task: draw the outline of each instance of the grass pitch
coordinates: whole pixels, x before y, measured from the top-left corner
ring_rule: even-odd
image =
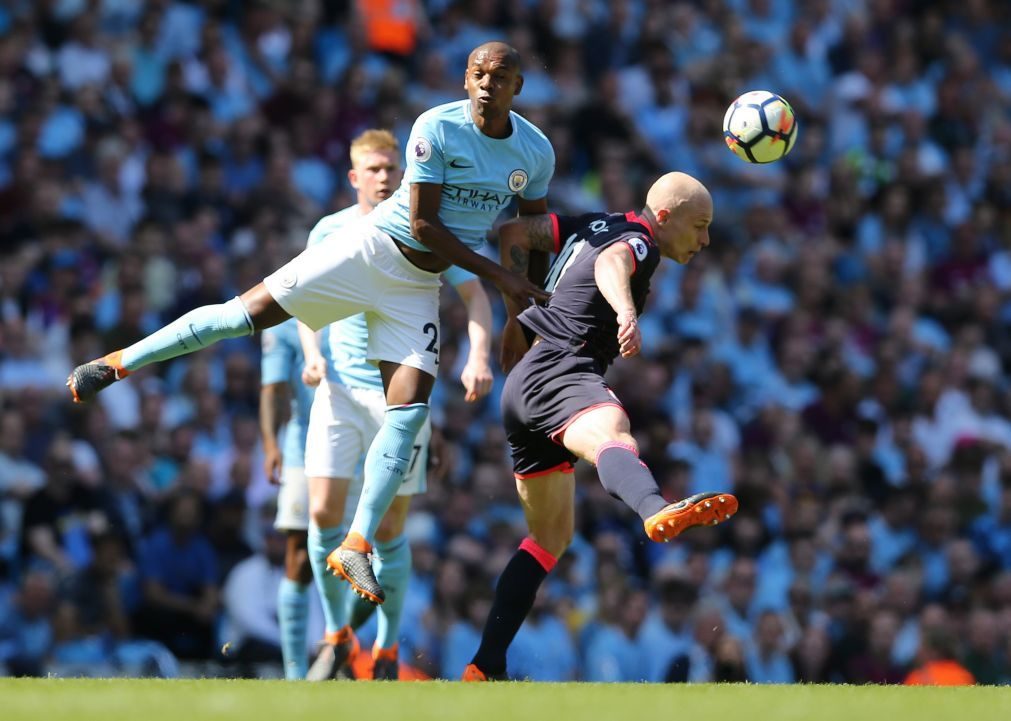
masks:
[[[0,719],[7,721],[116,721],[120,719],[190,721],[237,719],[244,721],[322,720],[399,721],[567,721],[574,718],[613,721],[862,721],[1011,720],[1011,688],[928,688],[817,686],[579,684],[507,683],[503,684],[334,682],[322,684],[224,680],[0,680]]]

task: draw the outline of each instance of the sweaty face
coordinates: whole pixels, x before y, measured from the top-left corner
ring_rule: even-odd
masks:
[[[668,250],[665,254],[681,264],[687,263],[700,251],[710,244],[708,230],[713,218],[713,206],[710,198],[706,196],[690,200],[671,213],[669,219],[661,228],[662,235],[665,239]]]
[[[487,116],[499,116],[508,112],[511,108],[513,97],[519,93],[522,86],[522,78],[517,67],[511,64],[503,53],[481,50],[471,56],[465,79],[465,88],[471,101],[473,111],[476,115]]]
[[[359,201],[364,203],[373,208],[379,203],[389,197],[399,185],[402,175],[399,157],[394,151],[385,150],[379,151],[369,151],[362,156],[349,172],[349,176],[352,186],[358,191]]]

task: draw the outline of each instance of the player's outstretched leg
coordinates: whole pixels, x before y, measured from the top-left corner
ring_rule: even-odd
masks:
[[[496,585],[495,596],[482,636],[480,647],[463,674],[462,681],[506,680],[506,654],[509,646],[532,607],[539,587],[570,543],[574,530],[574,482],[572,472],[557,472],[525,479],[517,478],[517,487],[530,532],[502,573]]]
[[[737,512],[738,503],[735,497],[726,493],[702,493],[670,505],[662,496],[649,468],[639,458],[638,449],[631,435],[627,416],[622,408],[616,404],[597,408],[577,417],[566,429],[562,440],[566,449],[595,464],[602,484],[607,491],[637,512],[643,520],[646,533],[651,540],[658,542],[669,541],[687,529],[699,525],[715,525],[729,519]]]
[[[224,339],[250,335],[255,331],[276,325],[290,317],[274,300],[261,282],[243,295],[221,304],[202,306],[191,311],[127,348],[113,352],[99,359],[76,367],[66,381],[76,404],[91,401],[100,391],[144,366],[194,352]]]

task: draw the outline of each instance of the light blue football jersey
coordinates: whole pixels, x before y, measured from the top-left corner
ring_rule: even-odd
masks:
[[[346,386],[383,391],[381,375],[377,367],[366,361],[368,340],[368,332],[365,314],[358,314],[335,322],[325,328],[321,340],[322,354],[327,363],[327,380]],[[323,217],[309,233],[307,247],[317,244],[345,225],[363,216],[357,204],[333,214]],[[462,268],[452,266],[442,274],[444,279],[455,287],[478,277]],[[331,236],[327,242],[341,242],[340,233]]]
[[[283,431],[284,435],[281,448],[284,467],[303,467],[305,443],[309,416],[314,390],[302,383],[301,376],[304,365],[303,355],[297,329],[296,320],[292,318],[261,333],[262,354],[261,363],[261,386],[277,383],[288,383],[292,391],[290,417]]]
[[[478,129],[471,116],[470,99],[440,105],[421,114],[413,126],[406,152],[406,169],[402,183],[392,196],[377,206],[371,216],[374,224],[402,243],[420,250],[428,249],[411,236],[409,203],[411,183],[430,183],[443,185],[439,217],[443,224],[471,249],[477,250],[482,247],[495,219],[517,194],[524,199],[537,200],[545,197],[554,171],[555,156],[550,142],[538,128],[516,113],[510,113],[513,131],[508,138],[497,139],[486,136]]]

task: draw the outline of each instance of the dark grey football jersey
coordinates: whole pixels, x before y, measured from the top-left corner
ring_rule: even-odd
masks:
[[[618,326],[615,313],[597,286],[595,279],[595,261],[603,251],[615,244],[623,244],[630,254],[635,267],[631,280],[631,290],[637,313],[642,313],[650,287],[650,280],[660,261],[660,253],[647,222],[633,212],[622,214],[591,213],[578,216],[554,216],[556,256],[547,274],[545,288],[553,293],[546,306],[531,306],[518,316],[520,323],[531,333],[539,335],[547,341],[577,353],[591,355],[608,366],[617,356],[620,350],[617,340]]]

